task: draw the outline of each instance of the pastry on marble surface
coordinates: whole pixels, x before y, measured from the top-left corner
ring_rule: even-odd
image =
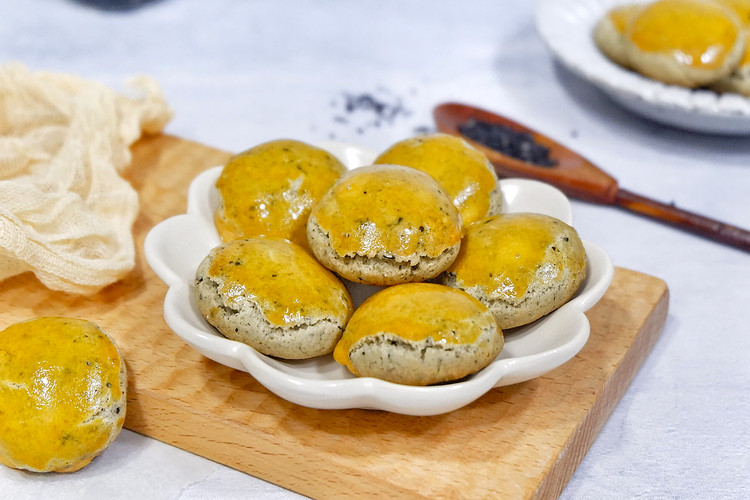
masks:
[[[285,238],[303,246],[307,246],[306,229],[307,217],[312,206],[329,187],[346,171],[346,167],[332,154],[320,148],[295,140],[280,139],[261,144],[232,157],[223,168],[217,184],[221,202],[215,216],[216,227],[223,241],[261,235]]]
[[[317,259],[327,267],[350,281],[371,285],[391,285],[434,278],[449,266],[458,253],[462,235],[461,216],[441,186],[428,174],[412,168],[395,165],[372,165],[351,170],[332,186],[312,209],[307,228],[310,246]]]
[[[356,375],[374,377],[397,383],[411,385],[426,385],[457,380],[480,370],[493,361],[502,349],[504,342],[503,334],[489,310],[477,300],[462,291],[432,283],[409,283],[386,288],[369,297],[355,312],[334,352],[336,361],[346,366]]]
[[[374,164],[393,164],[411,167],[425,172],[434,178],[444,189],[458,209],[461,214],[463,223],[467,225],[485,216],[500,213],[502,208],[502,194],[494,168],[484,154],[459,137],[441,133],[418,136],[400,141],[392,145],[375,159]]]
[[[120,433],[125,419],[127,379],[125,362],[115,343],[99,326],[87,320],[59,317],[44,317],[13,324],[0,333],[0,462],[10,467],[37,472],[73,472],[87,465],[107,448]]]
[[[288,359],[305,359],[330,353],[339,339],[352,312],[352,302],[348,291],[336,276],[321,265],[303,248],[287,240],[267,237],[256,237],[229,241],[216,247],[203,259],[196,272],[195,295],[199,310],[206,320],[226,337],[249,345],[263,354]]]
[[[517,327],[534,321],[558,308],[573,297],[586,276],[586,255],[582,242],[574,228],[555,218],[546,215],[531,213],[515,213],[492,216],[468,226],[458,257],[441,278],[443,284],[465,291],[476,298],[491,310],[501,329]]]

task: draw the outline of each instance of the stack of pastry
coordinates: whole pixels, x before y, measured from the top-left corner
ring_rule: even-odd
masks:
[[[503,214],[501,190],[494,170],[484,155],[461,139],[442,133],[406,139],[385,150],[372,164],[348,171],[326,152],[298,141],[273,141],[244,152],[227,162],[217,184],[220,201],[215,218],[224,242],[205,257],[196,274],[196,299],[203,316],[226,337],[245,342],[266,355],[297,359],[330,354],[357,376],[371,376],[402,384],[423,385],[459,380],[484,368],[496,358],[504,346],[504,330],[528,324],[558,308],[575,294],[585,277],[586,261],[582,242],[573,228],[551,217],[535,214]],[[347,288],[356,283],[373,287],[371,296],[355,309]]]
[[[594,40],[602,52],[615,63],[655,80],[670,84],[692,88],[705,87],[720,92],[732,92],[750,96],[750,0],[658,0],[650,3],[626,4],[611,8],[594,28]]]

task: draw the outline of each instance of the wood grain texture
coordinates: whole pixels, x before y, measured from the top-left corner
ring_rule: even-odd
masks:
[[[365,497],[466,498],[553,498],[559,495],[660,334],[668,313],[668,288],[661,279],[618,267],[610,290],[588,314],[592,328],[590,341],[575,358],[547,375],[522,384],[496,389],[464,408],[441,416],[413,417],[368,410],[317,410],[294,405],[270,393],[249,375],[206,359],[181,341],[164,323],[161,306],[166,288],[147,266],[141,250],[145,234],[155,223],[184,210],[187,187],[196,173],[227,160],[228,153],[164,135],[143,139],[134,146],[134,162],[127,176],[141,194],[141,212],[134,229],[138,251],[136,267],[124,280],[91,297],[79,297],[48,291],[29,273],[5,280],[0,288],[0,327],[41,315],[77,316],[97,322],[117,340],[129,368],[129,391],[126,427],[312,497],[333,498]]]

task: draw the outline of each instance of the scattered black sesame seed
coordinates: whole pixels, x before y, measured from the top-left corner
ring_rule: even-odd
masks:
[[[431,134],[435,132],[435,128],[423,125],[422,125],[420,126],[414,127],[413,131],[414,135],[424,135]]]
[[[351,92],[342,92],[343,102],[337,99],[330,101],[330,106],[340,111],[332,116],[333,122],[342,125],[354,126],[353,131],[362,136],[370,128],[380,128],[385,125],[392,124],[398,117],[409,117],[412,113],[404,105],[402,99],[389,89],[382,87],[378,87],[372,92],[355,93]],[[335,134],[331,131],[330,138],[334,138]]]
[[[348,112],[352,112],[358,109],[369,109],[375,111],[376,114],[381,114],[385,108],[385,103],[377,100],[370,94],[362,94],[356,95],[347,93],[345,96],[345,110]]]

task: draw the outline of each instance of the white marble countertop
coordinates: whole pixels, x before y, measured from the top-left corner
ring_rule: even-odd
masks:
[[[0,64],[18,60],[32,69],[71,73],[121,88],[128,77],[142,73],[155,77],[176,113],[166,132],[236,152],[278,136],[310,141],[335,139],[355,142],[377,150],[432,125],[431,110],[439,102],[455,100],[476,104],[514,117],[573,148],[613,174],[624,188],[749,229],[750,137],[705,136],[659,126],[624,111],[597,90],[554,64],[533,27],[533,2],[471,0],[466,2],[261,0],[250,2],[223,0],[161,0],[128,10],[113,11],[92,7],[116,1],[4,0],[0,5]],[[664,278],[671,292],[670,313],[662,336],[562,495],[563,499],[637,498],[749,498],[750,486],[750,255],[613,208],[573,201],[575,222],[582,237],[605,247],[615,264]],[[124,429],[112,446],[84,470],[68,475],[36,475],[0,467],[0,498],[291,498],[297,495],[258,479]],[[349,113],[347,124],[340,121],[347,95],[371,94],[399,111],[376,126],[368,113]]]

